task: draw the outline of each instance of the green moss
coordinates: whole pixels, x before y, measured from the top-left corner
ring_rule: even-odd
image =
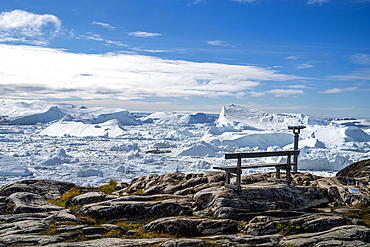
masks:
[[[135,195],[142,195],[143,189],[140,189],[136,191]]]
[[[289,234],[301,232],[302,229],[301,226],[297,225],[293,225],[292,223],[288,224],[280,223],[282,224],[278,224],[276,228],[281,231],[279,233],[283,235],[289,235]]]
[[[99,189],[100,191],[105,193],[107,194],[111,194],[116,191],[115,187],[117,184],[117,182],[113,180],[112,181],[111,179],[107,185],[103,185],[99,187]]]
[[[12,203],[8,203],[7,206],[6,210],[6,214],[12,214],[14,210],[14,204]]]
[[[60,200],[49,200],[47,201],[57,206],[64,207],[65,207],[65,203],[72,198],[81,194],[78,188],[79,187],[72,187],[70,191],[63,195]]]

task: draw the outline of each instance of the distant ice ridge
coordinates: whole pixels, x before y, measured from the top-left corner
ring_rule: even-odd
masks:
[[[7,105],[0,105],[0,124],[8,124],[13,125],[17,124],[22,125],[33,125],[37,123],[47,123],[64,118],[69,120],[78,121],[95,124],[96,123],[102,123],[114,119],[118,120],[121,124],[128,125],[139,125],[141,122],[130,116],[130,113],[126,110],[118,108],[114,108],[94,107],[95,108],[77,107],[71,104],[55,103],[49,103],[38,101],[30,103],[18,103]]]
[[[270,129],[275,131],[277,130],[286,129],[288,125],[326,125],[327,123],[321,119],[315,118],[304,114],[284,113],[269,114],[256,109],[252,109],[239,106],[233,104],[226,106],[222,107],[219,117],[217,121],[217,126],[238,127],[239,129],[252,130],[257,130],[261,128],[265,130]]]
[[[203,124],[207,123],[211,124],[215,122],[216,118],[217,117],[210,116],[203,113],[183,114],[179,114],[172,112],[157,112],[143,118],[142,121],[144,123],[154,123],[157,125],[178,125],[199,124]]]

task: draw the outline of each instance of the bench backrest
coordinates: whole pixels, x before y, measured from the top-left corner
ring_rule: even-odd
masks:
[[[300,150],[289,150],[287,151],[281,151],[263,152],[259,152],[241,153],[233,153],[225,154],[225,159],[230,159],[249,158],[267,157],[280,156],[288,156],[299,155]]]

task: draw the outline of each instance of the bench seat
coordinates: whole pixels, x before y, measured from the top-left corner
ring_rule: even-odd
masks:
[[[289,164],[285,163],[268,163],[264,164],[257,164],[245,165],[241,165],[241,169],[257,168],[270,167],[285,167]],[[238,168],[235,166],[221,166],[219,167],[213,167],[213,169],[226,170],[235,170]]]

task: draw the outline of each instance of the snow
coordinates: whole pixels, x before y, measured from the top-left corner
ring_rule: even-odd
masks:
[[[96,107],[92,108],[79,107],[69,104],[57,104],[38,101],[34,102],[0,105],[0,186],[25,176],[70,181],[80,185],[101,185],[113,179],[119,182],[130,182],[132,178],[139,176],[172,172],[205,172],[212,171],[212,166],[235,165],[235,161],[225,160],[224,153],[241,152],[287,150],[293,149],[293,132],[286,127],[293,125],[306,125],[305,129],[301,130],[299,144],[300,153],[298,167],[299,171],[309,171],[317,175],[332,176],[339,170],[354,162],[370,158],[370,122],[366,119],[323,119],[297,113],[270,114],[259,110],[233,105],[221,107],[219,116],[200,113],[157,112],[152,114],[131,113],[125,109]],[[252,163],[280,162],[281,156],[248,160]],[[258,172],[273,171],[269,168],[243,170],[243,175]],[[159,149],[156,153],[146,152]]]
[[[110,120],[100,124],[88,124],[80,122],[68,121],[61,120],[51,125],[44,130],[39,133],[40,135],[59,136],[70,136],[89,137],[87,136],[96,137],[116,137],[124,134],[125,132],[119,123],[115,118],[114,120]]]

